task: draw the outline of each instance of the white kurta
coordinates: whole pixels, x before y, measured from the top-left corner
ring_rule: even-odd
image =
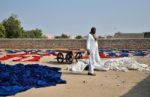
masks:
[[[89,58],[89,71],[90,73],[94,73],[94,69],[96,64],[100,62],[100,60],[98,48],[98,43],[91,34],[88,34],[87,43],[86,47],[87,45],[87,51],[88,49],[90,53]]]

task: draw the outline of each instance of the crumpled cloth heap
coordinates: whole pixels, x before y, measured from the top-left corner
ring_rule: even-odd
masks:
[[[127,72],[128,70],[132,70],[145,71],[143,70],[147,71],[150,71],[150,68],[147,66],[149,65],[143,64],[138,63],[135,59],[131,57],[132,58],[128,57],[123,57],[125,58],[110,59],[102,60],[99,62],[95,64],[94,65],[96,70],[102,70],[106,71],[110,70],[121,71]],[[81,72],[87,67],[89,62],[87,61],[89,60],[83,60],[85,61],[81,60],[83,61],[78,61],[77,63],[73,64],[70,66],[68,66],[68,70],[76,72]]]
[[[14,95],[19,92],[27,90],[34,87],[35,88],[45,87],[50,86],[55,86],[57,84],[62,84],[67,82],[63,80],[61,78],[61,72],[59,72],[60,68],[44,66],[37,64],[27,65],[19,64],[13,65],[9,65],[1,64],[0,62],[0,96],[7,96]]]

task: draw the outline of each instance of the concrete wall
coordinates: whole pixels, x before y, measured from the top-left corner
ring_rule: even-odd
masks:
[[[0,39],[0,49],[52,49],[65,48],[69,49],[67,48],[84,49],[86,46],[86,40],[82,40],[70,39],[71,40],[60,39],[58,40],[54,39],[48,40],[50,39]],[[99,43],[99,48],[106,48],[106,49],[110,48],[117,49],[150,49],[150,39],[101,39],[97,42]]]

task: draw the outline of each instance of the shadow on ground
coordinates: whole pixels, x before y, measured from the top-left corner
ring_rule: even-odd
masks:
[[[150,97],[150,76],[149,76],[147,77],[143,80],[140,82],[127,93],[120,97]]]

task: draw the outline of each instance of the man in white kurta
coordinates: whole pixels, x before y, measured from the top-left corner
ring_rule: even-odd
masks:
[[[89,54],[89,73],[87,74],[91,75],[94,75],[94,68],[96,64],[100,62],[100,60],[98,48],[98,43],[96,38],[94,37],[96,32],[96,29],[97,28],[93,27],[92,26],[90,34],[88,34],[87,43],[86,47],[87,45],[87,50]],[[94,29],[95,31],[93,31]]]

